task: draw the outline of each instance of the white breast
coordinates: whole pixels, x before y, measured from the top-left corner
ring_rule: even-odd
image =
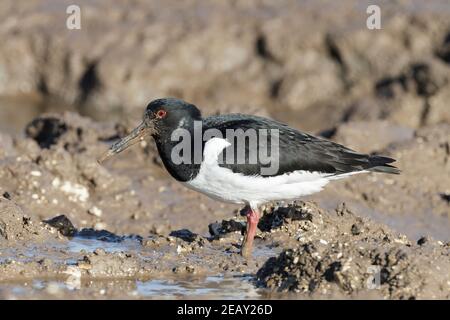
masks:
[[[336,176],[331,177],[330,174],[326,174],[317,172],[301,171],[296,171],[278,176],[271,177],[251,176],[246,176],[242,174],[233,172],[229,169],[220,167],[218,163],[218,156],[225,148],[231,145],[227,140],[219,138],[212,138],[206,142],[204,150],[204,158],[197,175],[193,180],[183,183],[188,187],[221,201],[243,204],[249,204],[256,206],[270,201],[281,200],[293,200],[303,196],[321,191],[326,184],[331,180],[336,179]]]

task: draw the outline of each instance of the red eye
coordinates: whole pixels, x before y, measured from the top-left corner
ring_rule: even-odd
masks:
[[[164,118],[166,116],[167,112],[164,110],[159,110],[158,112],[157,110],[156,116],[159,118]]]

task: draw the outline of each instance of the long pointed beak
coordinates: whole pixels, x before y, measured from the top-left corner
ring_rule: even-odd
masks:
[[[139,126],[134,129],[129,135],[123,138],[115,143],[97,160],[100,165],[109,158],[116,154],[121,152],[140,141],[147,135],[151,134],[153,131],[152,127],[147,126],[145,122],[142,122]]]

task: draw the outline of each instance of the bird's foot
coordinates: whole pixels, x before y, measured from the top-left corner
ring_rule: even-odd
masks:
[[[249,208],[249,209],[246,216],[247,216],[247,224],[246,231],[241,249],[241,255],[247,258],[251,257],[253,245],[253,241],[256,234],[257,225],[259,220],[259,215],[257,211]]]

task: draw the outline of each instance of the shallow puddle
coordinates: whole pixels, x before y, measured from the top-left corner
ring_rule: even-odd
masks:
[[[86,252],[94,252],[95,250],[100,248],[109,253],[132,251],[139,250],[141,246],[137,239],[128,238],[121,241],[114,242],[101,240],[97,239],[93,239],[82,237],[75,237],[69,241],[67,246],[65,246],[65,249],[70,252],[78,253],[83,251]]]
[[[184,281],[176,280],[154,280],[142,282],[137,281],[137,290],[140,296],[156,298],[166,298],[171,299],[175,298],[226,299],[252,299],[260,297],[260,295],[252,283],[252,277],[248,276],[222,277],[224,276],[210,276],[201,281],[189,280]]]
[[[262,298],[261,290],[255,288],[252,282],[253,280],[251,276],[243,276],[225,277],[220,275],[202,278],[170,279],[154,279],[145,281],[137,280],[105,280],[85,281],[81,282],[78,286],[69,281],[46,279],[48,280],[34,280],[30,282],[14,282],[4,283],[0,285],[0,297],[4,299],[12,299],[41,298],[45,299],[86,298],[90,297],[99,299],[110,298],[132,298],[155,299],[172,299],[176,298],[187,299],[253,299]]]
[[[255,287],[255,279],[253,275],[233,272],[225,275],[221,274],[181,275],[156,276],[156,278],[91,278],[78,275],[74,277],[70,272],[57,278],[7,281],[0,283],[0,299],[115,299],[140,299],[253,299],[262,298],[264,291]],[[91,234],[91,236],[74,236],[67,241],[47,243],[38,245],[31,244],[18,250],[11,249],[4,251],[3,255],[10,257],[14,261],[20,262],[35,261],[37,257],[48,259],[57,264],[68,266],[75,266],[79,260],[85,255],[100,249],[107,253],[128,253],[138,256],[142,259],[158,259],[160,252],[148,249],[142,246],[138,236],[119,236],[109,232],[84,229],[77,234]],[[279,248],[272,248],[264,246],[256,246],[254,252],[255,258],[262,256],[266,259],[279,253]],[[200,254],[194,255],[190,259],[194,263],[205,258]]]

